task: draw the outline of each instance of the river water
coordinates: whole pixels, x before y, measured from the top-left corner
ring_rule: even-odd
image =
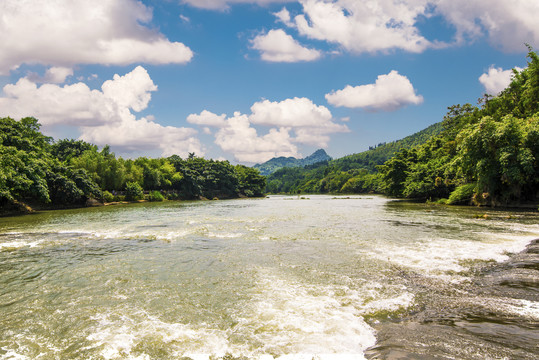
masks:
[[[539,213],[436,206],[399,202],[376,196],[333,197],[329,196],[284,197],[274,196],[264,199],[218,201],[147,203],[47,212],[27,216],[0,219],[0,359],[8,359],[248,359],[502,359],[533,359],[539,355],[539,246],[522,252],[539,234]]]

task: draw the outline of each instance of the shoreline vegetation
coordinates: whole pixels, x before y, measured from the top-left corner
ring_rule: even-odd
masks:
[[[443,121],[405,138],[388,144],[382,143],[364,152],[300,168],[284,168],[276,171],[268,176],[267,193],[310,194],[345,194],[376,193],[398,198],[448,205],[469,205],[499,207],[511,207],[532,206],[536,209],[539,202],[539,56],[529,47],[527,68],[520,71],[514,69],[512,80],[508,87],[495,96],[485,94],[476,107],[470,104],[451,106]]]
[[[152,201],[175,200],[216,199],[251,197],[261,197],[265,195],[266,178],[259,174],[258,170],[241,165],[232,165],[227,161],[207,160],[196,156],[192,153],[184,160],[176,154],[166,158],[154,158],[140,157],[133,160],[115,156],[107,145],[100,150],[96,146],[83,141],[66,139],[55,142],[40,132],[40,125],[37,119],[29,116],[18,121],[8,117],[0,119],[0,215],[10,215],[30,213],[34,209],[44,210],[93,206],[115,202],[147,200]]]
[[[528,66],[521,71],[514,70],[511,84],[497,96],[485,95],[476,106],[469,104],[451,106],[443,121],[396,142],[371,147],[368,151],[302,167],[279,169],[265,178],[257,169],[241,165],[232,165],[227,161],[206,160],[190,153],[186,160],[177,155],[158,159],[142,157],[133,160],[115,156],[107,145],[100,150],[97,146],[80,140],[67,139],[56,141],[42,134],[38,120],[32,117],[20,119],[0,118],[0,216],[23,214],[38,210],[82,207],[143,200],[154,201],[263,197],[267,194],[321,194],[344,195],[377,193],[392,197],[445,205],[470,205],[498,207],[536,207],[539,200],[539,56],[528,46]]]

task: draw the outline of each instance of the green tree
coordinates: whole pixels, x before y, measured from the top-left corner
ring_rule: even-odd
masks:
[[[143,189],[142,188],[138,183],[134,182],[130,182],[126,184],[125,191],[125,196],[126,200],[133,201],[139,200],[143,199],[144,195]]]

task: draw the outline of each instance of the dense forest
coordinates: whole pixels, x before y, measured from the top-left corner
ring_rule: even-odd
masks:
[[[324,161],[300,168],[284,168],[277,170],[274,174],[269,176],[267,190],[271,193],[294,193],[298,192],[311,193],[357,193],[368,192],[378,190],[377,176],[366,176],[376,174],[378,166],[383,164],[402,149],[408,149],[422,144],[432,137],[439,134],[442,130],[442,123],[436,123],[421,131],[397,141],[386,143],[381,143],[375,146],[371,146],[369,150],[361,153],[350,155],[330,161]],[[351,179],[344,191],[343,186]],[[353,184],[354,188],[350,188]]]
[[[507,205],[537,201],[539,188],[539,57],[530,47],[528,55],[528,66],[520,72],[515,70],[510,85],[497,96],[485,95],[476,107],[470,104],[451,106],[442,122],[400,142],[382,144],[366,152],[323,163],[313,165],[300,169],[281,169],[268,177],[267,191],[273,193],[354,193],[375,192],[397,197],[437,201],[450,204]]]
[[[38,120],[30,117],[17,121],[9,118],[0,118],[0,212],[4,213],[29,209],[29,207],[48,208],[83,206],[91,202],[105,202],[146,199],[150,200],[179,199],[253,197],[263,196],[266,184],[265,179],[257,170],[241,165],[232,166],[228,161],[205,160],[192,154],[185,160],[176,155],[166,158],[155,159],[142,157],[133,160],[116,157],[107,145],[100,151],[97,146],[78,140],[61,140],[56,142],[41,133]]]

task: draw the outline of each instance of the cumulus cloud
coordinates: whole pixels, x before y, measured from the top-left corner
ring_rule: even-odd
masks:
[[[336,125],[332,121],[332,114],[326,107],[317,105],[307,98],[296,98],[288,99],[278,102],[272,102],[268,100],[263,100],[252,105],[251,110],[252,114],[249,119],[255,124],[270,126],[299,127],[308,128],[330,126]],[[337,125],[336,130],[342,128]]]
[[[205,9],[214,10],[225,10],[229,9],[229,6],[235,4],[249,4],[247,3],[262,5],[262,6],[267,5],[271,3],[282,3],[291,2],[297,0],[182,0],[182,3],[188,4],[194,7]]]
[[[311,100],[304,98],[294,98],[278,102],[273,102],[266,100],[255,103],[251,108],[251,115],[242,114],[236,111],[233,117],[227,118],[225,114],[218,115],[205,110],[199,114],[193,114],[188,117],[188,122],[204,126],[210,126],[218,128],[215,138],[215,143],[221,147],[223,151],[232,153],[238,161],[255,163],[266,161],[274,157],[283,156],[299,156],[297,144],[310,144],[326,148],[330,139],[330,134],[350,131],[346,125],[335,123],[329,110],[323,106],[316,106]],[[270,127],[266,135],[259,135],[253,125]]]
[[[275,129],[270,129],[268,133],[260,137],[255,129],[251,126],[248,116],[236,112],[233,117],[229,118],[225,126],[219,129],[215,137],[215,143],[221,147],[223,151],[234,154],[234,157],[239,161],[253,163],[260,162],[264,162],[274,157],[283,156],[301,156],[298,152],[297,146],[293,144],[288,129],[283,128]]]
[[[260,35],[251,40],[252,48],[260,51],[262,60],[273,62],[289,62],[312,61],[318,59],[321,55],[318,50],[306,48],[301,45],[291,36],[287,34],[281,29],[271,30],[266,34]]]
[[[66,67],[52,67],[47,69],[43,77],[35,73],[31,73],[28,75],[28,79],[34,82],[39,83],[48,83],[59,84],[64,83],[67,77],[73,75],[73,69]]]
[[[3,19],[0,23],[0,74],[5,74],[24,63],[50,65],[57,67],[70,67],[76,64],[92,64],[125,65],[137,62],[142,62],[154,64],[183,63],[189,62],[193,55],[192,51],[182,43],[169,41],[164,35],[146,25],[152,20],[152,11],[140,2],[135,0],[115,0],[99,1],[71,0],[44,1],[34,0],[23,1],[15,0],[5,0],[0,2],[0,13]]]
[[[124,76],[116,75],[102,84],[101,90],[91,89],[82,82],[70,85],[44,84],[39,86],[27,78],[22,78],[15,84],[7,84],[3,89],[5,96],[0,98],[0,116],[10,116],[16,118],[31,116],[38,118],[46,131],[57,125],[71,126],[79,129],[82,139],[102,146],[108,144],[121,151],[161,150],[163,156],[176,153],[185,157],[190,151],[202,155],[203,151],[201,144],[194,136],[197,130],[187,128],[165,127],[153,121],[151,117],[137,119],[132,111],[138,112],[146,109],[151,98],[151,92],[156,91],[157,87],[143,67],[139,66]]]
[[[323,106],[317,106],[308,98],[297,98],[287,99],[280,102],[273,102],[266,100],[255,103],[251,108],[252,114],[249,118],[253,124],[292,128],[296,136],[293,140],[298,143],[308,144],[326,148],[330,139],[329,134],[347,132],[349,132],[347,125],[335,123],[329,110]]]
[[[484,86],[486,93],[493,95],[497,95],[509,85],[512,79],[513,74],[513,70],[502,70],[502,68],[496,68],[493,66],[491,66],[487,73],[482,74],[479,78],[480,83]],[[516,67],[515,70],[521,71],[521,68]]]
[[[303,8],[302,13],[292,18],[286,7],[274,14],[280,22],[295,29],[303,36],[332,43],[345,50],[355,53],[371,53],[397,49],[412,52],[421,52],[428,48],[446,47],[450,44],[434,39],[426,39],[421,33],[417,25],[419,20],[439,15],[449,24],[455,28],[454,43],[459,44],[470,42],[482,37],[487,37],[493,45],[501,48],[506,51],[522,51],[524,43],[539,44],[539,28],[536,24],[539,17],[539,5],[538,1],[522,0],[509,1],[499,0],[390,0],[368,1],[346,0],[299,0]]]
[[[278,21],[279,21],[288,26],[291,27],[293,26],[293,22],[291,20],[291,16],[289,12],[286,8],[287,7],[283,7],[280,11],[273,14],[273,15],[277,17]]]
[[[335,1],[313,0],[301,0],[304,13],[294,17],[294,24],[300,34],[313,39],[322,40],[337,44],[347,50],[355,53],[376,52],[391,49],[400,49],[412,52],[421,52],[431,45],[429,41],[420,35],[419,31],[415,26],[417,15],[425,13],[427,0],[398,1],[394,0],[370,1],[342,0]]]
[[[474,40],[485,35],[493,45],[501,47],[504,51],[523,51],[523,43],[539,44],[539,27],[536,22],[539,17],[539,2],[527,0],[515,0],[511,1],[497,0],[479,0],[475,1],[461,0],[440,0],[435,2],[437,12],[446,18],[456,29],[456,42],[464,42],[468,39]]]
[[[226,124],[226,114],[218,115],[204,109],[200,114],[192,114],[187,117],[187,121],[193,124],[209,126],[216,127],[224,127]]]
[[[393,70],[388,74],[379,76],[374,84],[360,85],[355,87],[348,85],[343,89],[326,94],[326,100],[331,104],[338,107],[359,108],[363,108],[370,111],[393,111],[410,104],[418,105],[423,102],[423,97],[416,94],[412,84],[406,76],[400,75],[397,71]]]
[[[169,126],[163,126],[146,118],[136,119],[134,115],[123,116],[121,120],[122,121],[102,126],[84,128],[80,137],[82,140],[99,145],[110,144],[114,149],[118,149],[122,152],[131,152],[161,150],[161,156],[168,156],[176,154],[186,158],[190,152],[196,153],[198,155],[203,155],[204,151],[198,139],[194,137],[198,131],[190,128],[181,128]]]

